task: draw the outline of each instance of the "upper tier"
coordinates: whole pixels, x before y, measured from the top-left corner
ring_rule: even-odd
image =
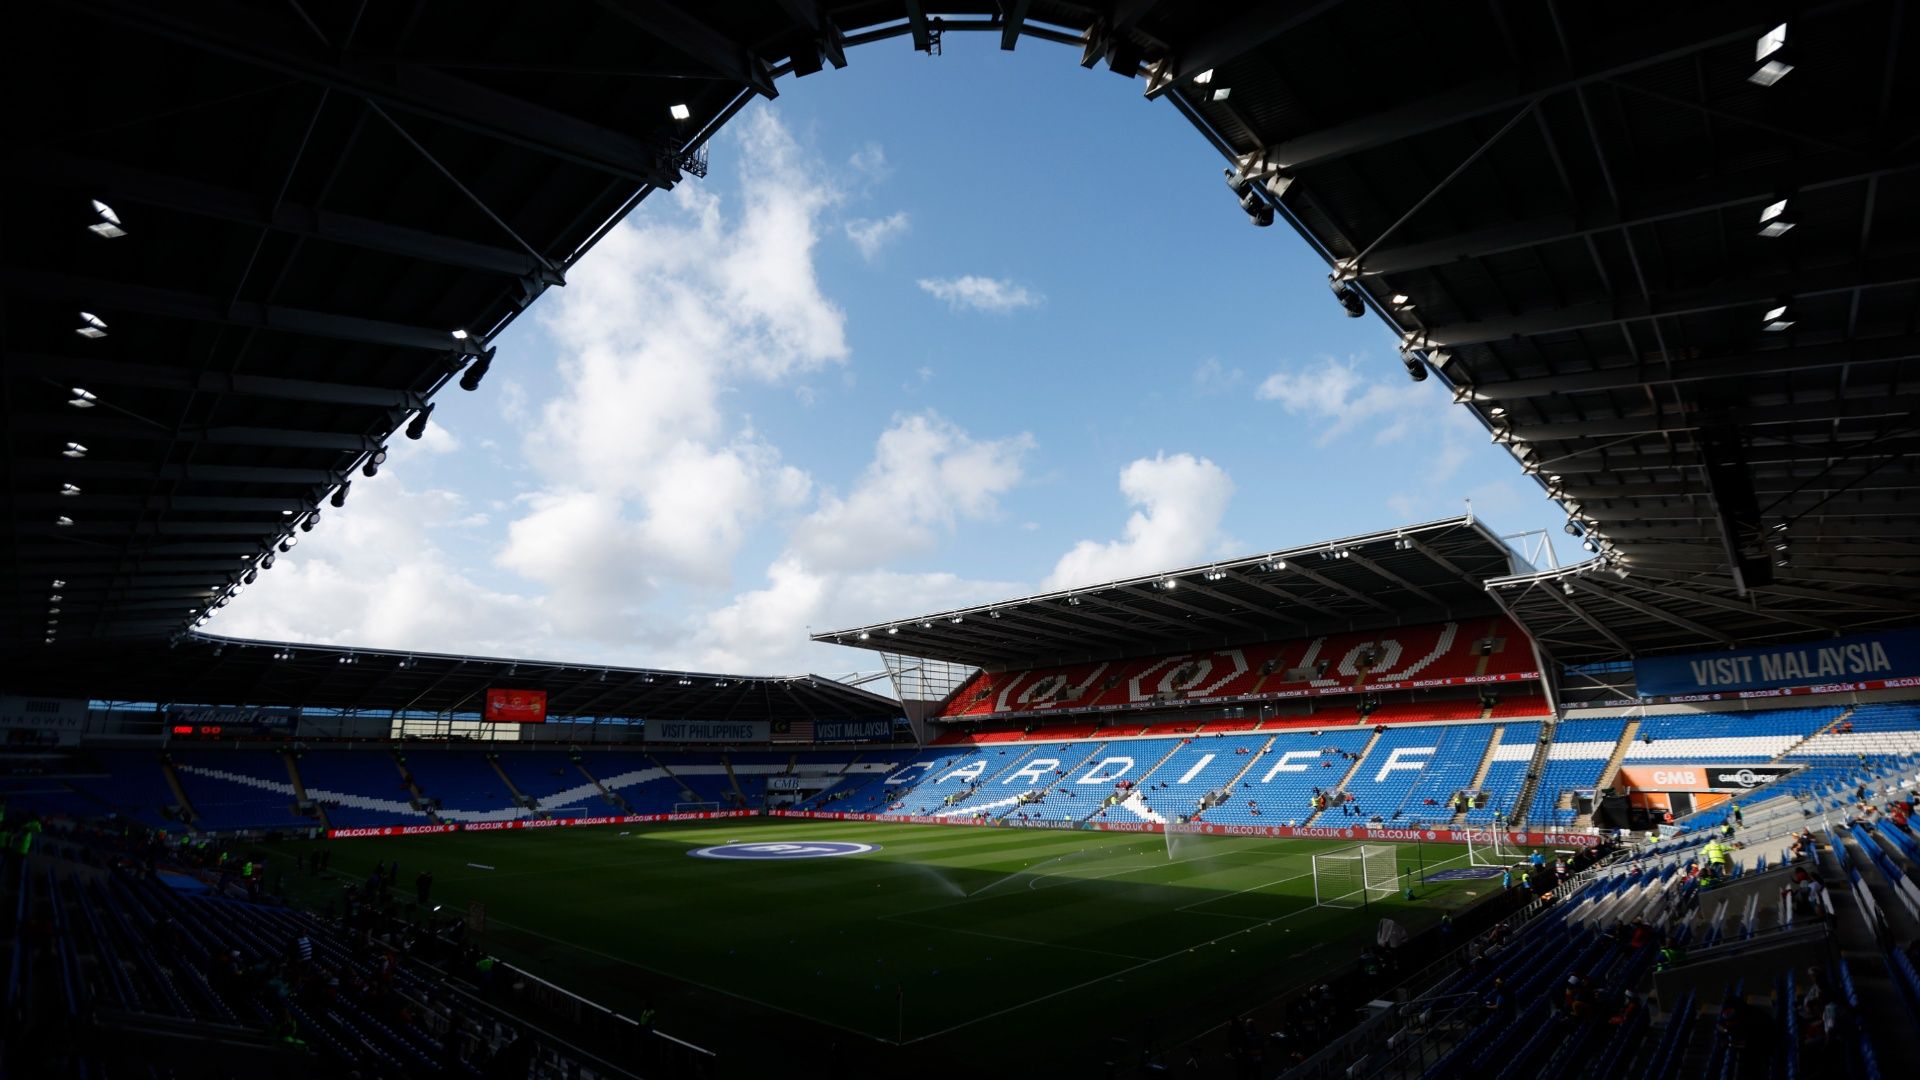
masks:
[[[943,704],[939,715],[950,719],[1032,712],[1074,712],[1196,702],[1215,703],[1525,680],[1539,677],[1526,636],[1510,621],[1502,617],[1353,633],[1196,652],[1154,655],[1101,663],[977,673]]]

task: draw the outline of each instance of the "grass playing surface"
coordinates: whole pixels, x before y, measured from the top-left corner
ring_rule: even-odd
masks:
[[[660,1029],[737,1056],[747,1025],[846,1047],[905,1044],[887,1060],[933,1059],[960,1046],[1026,1047],[1057,1061],[1077,1060],[1116,1026],[1131,1038],[1183,1039],[1356,956],[1385,914],[1416,930],[1489,891],[1485,882],[1420,885],[1415,901],[1375,897],[1366,911],[1314,907],[1311,854],[1353,846],[1352,842],[1179,836],[1140,834],[745,819],[713,823],[400,837],[331,842],[335,875],[364,876],[377,860],[399,860],[403,896],[420,869],[435,873],[433,901],[462,911],[470,900],[486,904],[487,949],[577,993],[632,1015],[646,999],[658,1005]],[[691,849],[737,842],[804,844],[820,840],[878,845],[871,853],[788,861],[697,859]],[[1403,869],[1463,867],[1465,849],[1446,845],[1393,845]],[[337,886],[288,876],[297,893],[315,901]]]

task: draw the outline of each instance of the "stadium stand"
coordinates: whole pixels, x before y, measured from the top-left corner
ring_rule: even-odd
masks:
[[[1836,719],[1841,711],[1837,706],[1736,713],[1694,713],[1645,717],[1625,757],[1625,761],[1673,761],[1732,764],[1757,763],[1772,760]]]
[[[1525,784],[1527,772],[1537,752],[1541,727],[1539,723],[1505,724],[1493,749],[1492,760],[1479,788],[1486,794],[1485,806],[1468,811],[1466,819],[1469,824],[1490,824],[1496,820],[1515,821],[1520,819],[1518,803]]]
[[[297,798],[281,754],[263,750],[214,751],[200,750],[175,750],[169,756],[201,829],[222,830],[265,828],[289,828],[298,825],[313,825],[314,821],[296,815],[293,808]]]
[[[1558,806],[1567,791],[1595,787],[1606,764],[1612,757],[1626,728],[1626,721],[1618,719],[1567,720],[1555,726],[1553,742],[1523,819],[1529,823],[1562,826],[1571,824],[1576,815],[1572,809]]]
[[[1173,752],[1137,786],[1136,797],[1125,800],[1108,820],[1137,819],[1161,823],[1183,821],[1198,811],[1202,797],[1223,789],[1254,762],[1270,740],[1269,736],[1237,736],[1182,740]]]
[[[392,754],[384,752],[318,749],[299,753],[296,762],[309,797],[321,805],[334,827],[356,827],[401,824],[429,824],[433,821],[426,811],[415,806],[409,789]]]
[[[495,768],[491,755],[460,751],[408,748],[403,755],[406,770],[436,816],[449,821],[486,821],[509,820],[525,815],[525,810],[517,804],[502,773]]]
[[[1384,733],[1361,762],[1345,789],[1362,817],[1378,817],[1388,825],[1449,822],[1455,813],[1449,803],[1454,795],[1468,786],[1485,753],[1493,727],[1485,723],[1395,728]]]
[[[1096,664],[977,673],[946,699],[940,714],[948,718],[1190,702],[1253,697],[1282,690],[1395,689],[1412,682],[1494,675],[1519,675],[1533,669],[1533,656],[1518,645],[1526,640],[1517,627],[1503,619],[1441,624],[1305,639],[1199,653],[1164,654]]]
[[[1316,790],[1329,791],[1337,790],[1373,737],[1371,731],[1351,730],[1276,734],[1267,749],[1247,766],[1237,781],[1221,792],[1225,798],[1205,809],[1200,818],[1209,823],[1279,825],[1304,823],[1314,814],[1309,802]]]

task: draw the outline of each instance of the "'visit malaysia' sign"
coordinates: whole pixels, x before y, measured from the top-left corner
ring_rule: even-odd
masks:
[[[1853,681],[1875,681],[1920,674],[1920,629],[1908,629],[1784,645],[1762,646],[1718,652],[1644,658],[1635,661],[1636,688],[1642,697],[1713,694]]]

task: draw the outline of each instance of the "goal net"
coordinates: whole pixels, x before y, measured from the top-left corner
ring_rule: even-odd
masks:
[[[1468,830],[1466,834],[1469,864],[1474,867],[1506,868],[1524,857],[1517,853],[1507,844],[1505,834],[1501,829],[1487,830]]]
[[[1397,876],[1398,871],[1396,851],[1390,846],[1362,845],[1314,855],[1312,859],[1316,906],[1334,908],[1355,908],[1363,906],[1371,896],[1393,896],[1398,889]]]
[[[717,812],[722,808],[719,802],[675,802],[673,806],[673,813]]]

